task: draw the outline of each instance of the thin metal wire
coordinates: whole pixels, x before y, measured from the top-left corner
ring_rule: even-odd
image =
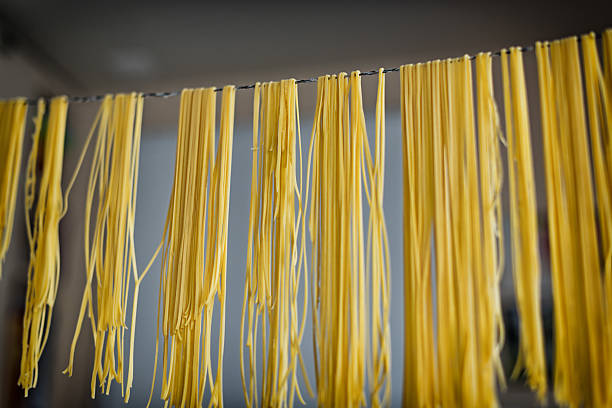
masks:
[[[71,96],[67,98],[70,103],[81,103],[96,102],[102,100],[107,95],[93,95],[91,96]],[[178,96],[180,95],[181,91],[169,91],[165,92],[149,92],[141,94],[145,98],[168,98]],[[297,79],[295,84],[310,83],[316,83],[318,79],[316,78]],[[359,76],[370,76],[378,74],[379,70],[369,70],[371,71],[360,72]],[[255,84],[236,86],[236,90],[243,90],[255,88]],[[533,46],[522,46],[524,47],[519,47],[521,52],[532,52],[536,48]],[[384,69],[382,73],[388,73],[401,71],[399,67],[393,67],[395,68]],[[35,105],[39,98],[28,98],[28,104]],[[502,50],[499,51],[491,52],[492,56],[497,57],[501,56]],[[474,55],[468,56],[469,60],[473,60],[477,57]],[[597,33],[596,38],[597,40],[601,39],[601,34]],[[216,88],[215,91],[219,92],[223,90],[223,88]],[[577,35],[577,41],[580,42],[581,37]]]

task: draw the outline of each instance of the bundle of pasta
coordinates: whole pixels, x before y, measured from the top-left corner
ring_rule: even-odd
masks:
[[[416,65],[405,65],[400,68],[402,127],[403,182],[404,278],[404,361],[403,406],[434,407],[437,399],[436,383],[433,305],[433,291],[431,275],[431,262],[432,248],[431,241],[433,222],[433,127],[441,124],[434,121],[434,106],[439,110],[439,94],[433,92],[439,78],[440,63],[436,62]]]
[[[296,82],[294,79],[256,85],[254,100],[253,154],[246,280],[242,314],[241,337],[241,373],[246,406],[258,406],[256,361],[259,327],[261,331],[263,361],[262,366],[261,405],[265,407],[293,405],[295,393],[304,404],[296,378],[298,360],[310,391],[303,364],[300,347],[305,325],[308,294],[307,289],[307,270],[302,271],[305,253],[305,243],[303,231],[299,254],[298,245],[300,220],[303,215],[301,195],[302,181],[298,187],[296,173],[296,140],[298,141],[300,174],[302,161]],[[302,313],[299,318],[298,295],[302,278],[304,283]],[[243,362],[245,346],[248,354],[248,388],[246,382]],[[246,323],[246,345],[243,340]],[[296,200],[299,209],[296,214]]]
[[[603,39],[602,44],[603,61],[604,67],[603,66],[604,74],[604,80],[608,87],[608,90],[611,85],[612,81],[612,28],[610,28],[605,30],[602,36]]]
[[[61,183],[67,110],[68,106],[67,97],[55,97],[51,102],[44,139],[41,135],[45,104],[42,100],[39,101],[32,147],[27,166],[26,193],[25,201],[27,230],[30,249],[30,259],[27,275],[27,290],[23,326],[21,369],[18,384],[23,387],[27,396],[30,389],[36,386],[38,377],[38,363],[48,339],[54,305],[57,293],[60,269],[59,230],[59,222],[66,207],[66,200],[62,200]],[[43,142],[42,153],[42,173],[38,190],[36,210],[33,219],[35,224],[30,224],[30,211],[34,203],[34,192],[36,185],[36,169],[39,146]]]
[[[612,74],[612,29],[608,29],[603,36],[604,64],[603,73],[598,59],[596,39],[594,33],[582,36],[583,64],[586,94],[588,105],[588,115],[590,135],[591,157],[594,170],[599,227],[599,242],[602,253],[605,299],[605,316],[608,339],[612,347],[612,221]],[[612,403],[612,392],[609,390],[607,400]]]
[[[540,272],[536,197],[527,98],[521,48],[513,47],[509,51],[501,50],[506,128],[506,134],[509,176],[513,277],[520,320],[520,346],[514,376],[518,375],[521,369],[525,368],[528,385],[538,393],[539,400],[544,400],[546,392],[546,368],[541,314],[540,309]],[[508,67],[508,54],[511,63]]]
[[[22,150],[27,112],[27,104],[25,99],[19,98],[8,101],[0,101],[0,279],[2,276],[3,264],[11,239],[14,219],[17,188],[21,165]]]
[[[490,73],[490,54],[480,54],[477,59],[479,145],[477,141],[474,114],[471,65],[469,57],[402,67],[402,107],[404,138],[405,230],[405,306],[406,320],[405,369],[403,406],[496,406],[496,376],[504,383],[499,354],[504,337],[498,286],[503,260],[501,237],[501,212],[499,198],[501,183],[497,116],[493,100]],[[431,275],[431,231],[435,237],[435,297]],[[434,345],[433,314],[437,312],[437,345]],[[477,146],[480,158],[480,170],[477,159]]]
[[[436,267],[438,287],[438,338],[440,383],[440,400],[443,406],[496,406],[495,375],[496,366],[503,384],[499,353],[501,346],[503,326],[501,318],[498,281],[502,267],[501,245],[501,234],[496,235],[494,230],[502,228],[498,210],[501,173],[495,129],[496,116],[493,111],[489,72],[490,68],[489,55],[480,53],[477,81],[482,90],[479,95],[480,175],[482,187],[479,198],[477,152],[473,104],[472,71],[469,57],[446,61],[440,73],[440,127],[434,131],[434,149],[435,209],[434,218],[436,249]],[[480,196],[486,203],[481,212]]]
[[[133,361],[136,314],[140,283],[150,268],[151,262],[139,277],[137,269],[134,242],[134,229],[143,105],[142,94],[126,94],[108,95],[104,98],[90,132],[89,141],[97,129],[97,134],[86,199],[85,240],[86,282],[71,348],[69,365],[64,372],[72,376],[75,349],[86,311],[91,323],[95,347],[91,387],[91,396],[95,398],[96,377],[101,389],[108,394],[113,380],[122,385],[125,401],[129,400],[133,376]],[[130,338],[130,352],[127,384],[124,383],[124,343],[130,282],[133,278],[134,283]],[[97,191],[97,204],[94,210],[94,200]],[[92,234],[92,212],[95,218]]]
[[[500,355],[504,340],[504,329],[499,288],[504,265],[503,224],[501,194],[503,179],[503,169],[500,148],[501,133],[498,113],[494,98],[491,57],[491,53],[479,53],[476,57],[478,151],[480,170],[480,196],[482,216],[482,269],[475,274],[477,341],[478,350],[477,359],[479,376],[478,388],[479,392],[477,400],[480,406],[491,406],[496,404],[495,389],[497,377],[500,381],[503,389],[505,381]],[[466,81],[470,81],[471,74],[468,68]],[[477,238],[478,232],[475,228],[473,233]],[[473,195],[471,200],[478,200]],[[472,221],[473,226],[478,222]],[[472,143],[468,139],[468,146]]]
[[[373,161],[365,133],[365,121],[361,120],[363,112],[360,89],[352,94],[359,99],[358,104],[361,108],[358,119],[361,123],[354,127],[364,132],[364,149],[370,184],[370,189],[366,189],[366,194],[370,208],[369,215],[367,254],[368,258],[366,263],[370,276],[371,323],[370,346],[371,361],[368,367],[368,377],[370,385],[370,402],[372,407],[389,406],[391,401],[391,347],[389,319],[390,315],[390,265],[387,230],[383,210],[385,155],[385,79],[384,69],[380,67],[378,77],[378,85],[375,122],[375,148]],[[379,394],[382,390],[382,400]]]
[[[554,384],[556,401],[573,406],[606,406],[611,403],[610,346],[611,341],[609,308],[610,256],[610,218],[609,125],[611,118],[609,101],[610,83],[605,83],[597,59],[593,36],[582,36],[583,43],[585,79],[591,128],[590,153],[577,38],[573,37],[548,43],[536,43],[541,105],[543,139],[546,170],[551,266],[554,300],[555,350]],[[598,224],[595,202],[595,187],[597,195],[599,216]],[[595,186],[593,182],[592,166],[595,173]],[[601,258],[600,250],[605,252]]]
[[[363,145],[365,136],[362,129],[354,129],[360,119],[357,106],[351,106],[349,98],[349,82],[345,73],[337,75],[320,77],[318,81],[317,105],[309,152],[309,163],[312,156],[312,183],[310,197],[311,206],[309,228],[312,243],[313,295],[313,330],[315,353],[315,369],[319,407],[340,406],[351,407],[365,405],[366,397],[363,390],[366,366],[366,313],[365,296],[366,284],[363,235],[362,202]],[[358,72],[352,74],[351,85],[355,85],[360,78]],[[349,108],[352,114],[359,117],[350,122]]]
[[[387,404],[389,397],[390,349],[388,324],[389,270],[387,244],[382,211],[382,182],[384,163],[384,130],[382,105],[384,101],[384,75],[380,73],[379,88],[376,161],[372,162],[366,133],[361,92],[360,72],[351,73],[350,84],[345,74],[320,77],[318,81],[317,105],[309,152],[309,165],[308,186],[312,170],[312,182],[310,196],[311,205],[309,228],[312,244],[313,285],[312,290],[316,380],[319,406],[364,406],[367,400],[364,390],[369,342],[367,323],[370,313],[374,314],[372,330],[371,365],[368,375],[371,385],[370,398],[373,405],[379,405],[379,390],[386,385],[382,401]],[[372,311],[368,310],[369,296],[364,247],[362,192],[364,175],[368,175],[371,187],[367,192],[367,198],[370,203],[369,259],[372,265],[373,290],[376,299]]]
[[[218,149],[215,155],[215,124],[216,94],[214,88],[183,90],[181,97],[174,181],[164,232],[160,286],[160,305],[163,339],[162,347],[163,363],[161,398],[168,404],[176,406],[201,406],[208,382],[211,390],[209,406],[223,406],[222,370],[225,329],[226,275],[229,202],[233,134],[235,87],[226,86],[223,91]],[[213,313],[216,297],[220,305],[219,316],[217,371],[213,374],[211,355]],[[158,365],[156,352],[155,371]]]

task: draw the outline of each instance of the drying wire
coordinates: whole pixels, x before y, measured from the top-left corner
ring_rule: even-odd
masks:
[[[84,103],[101,101],[105,98],[106,94],[101,95],[81,96],[72,96],[68,97],[68,103]],[[179,96],[182,91],[166,91],[164,92],[152,92],[142,93],[142,98],[167,98]],[[316,83],[318,79],[316,78],[308,78],[304,79],[300,79],[295,81],[296,84],[307,83]],[[370,76],[379,74],[379,70],[377,69],[358,73],[361,76]],[[255,83],[247,85],[237,86],[234,89],[241,90],[254,89],[256,85]],[[521,47],[516,47],[522,52],[533,52],[535,48],[532,46],[525,46]],[[383,73],[399,72],[401,68],[397,67],[392,68],[383,69]],[[27,100],[29,105],[35,105],[39,98],[29,98]],[[502,51],[491,52],[491,56],[497,57],[501,56]],[[466,57],[470,60],[475,60],[476,56],[474,55]],[[223,88],[214,88],[214,92],[220,92]],[[596,34],[596,39],[601,39],[600,33]],[[580,37],[577,37],[578,42],[580,42]]]

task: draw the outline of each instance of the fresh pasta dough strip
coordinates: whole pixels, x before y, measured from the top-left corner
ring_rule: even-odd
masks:
[[[605,301],[605,336],[610,347],[612,343],[612,318],[610,318],[612,293],[612,157],[610,147],[612,132],[612,78],[604,74],[606,66],[602,70],[597,50],[596,38],[594,32],[581,36],[584,76],[590,137],[591,157],[593,167],[596,196],[599,244],[602,251],[603,280]],[[612,31],[608,29],[603,36],[604,61],[609,59],[610,43]],[[608,379],[607,390],[612,386],[612,380]],[[608,391],[607,396],[608,402],[612,397],[612,392]],[[612,352],[609,347],[607,352]]]
[[[612,78],[605,76],[599,61],[596,41],[594,32],[581,37],[585,86],[587,101],[587,111],[589,123],[591,154],[593,165],[599,224],[599,234],[602,253],[604,284],[604,288],[606,299],[606,334],[608,338],[608,342],[612,342],[612,320],[609,316],[612,311],[612,305],[610,301],[612,297],[612,159],[610,148],[612,133]],[[604,49],[609,46],[610,36],[610,30],[604,34]]]
[[[587,137],[587,127],[577,37],[572,37],[550,43],[536,43],[546,176],[554,308],[555,340],[554,392],[557,402],[573,406],[603,406],[610,402],[609,343],[605,310],[604,283],[601,271],[591,160]],[[587,61],[586,67],[588,75],[592,74],[592,62]],[[596,155],[597,146],[596,142],[593,146]]]
[[[218,148],[215,154],[215,122],[216,94],[214,88],[186,89],[182,90],[173,188],[164,231],[158,322],[163,333],[162,354],[162,383],[161,398],[170,406],[201,406],[206,388],[210,385],[210,406],[223,406],[222,374],[225,328],[225,314],[228,220],[234,114],[235,86],[226,86],[223,90]],[[213,311],[216,302],[219,303],[219,333],[216,374],[214,373],[211,354]],[[157,351],[154,369],[157,370]]]
[[[27,290],[23,326],[21,369],[18,383],[24,390],[27,397],[30,389],[36,386],[38,378],[38,363],[48,339],[54,305],[57,293],[60,269],[59,230],[59,222],[66,204],[62,199],[61,182],[68,101],[65,95],[51,99],[47,126],[42,147],[43,167],[38,189],[38,196],[32,225],[28,225],[28,235],[30,246],[30,259],[27,275]],[[35,187],[34,175],[37,161],[45,104],[40,100],[38,106],[39,112],[36,118],[32,152],[29,157],[26,184],[26,219],[29,219],[29,213],[34,203],[33,194]]]
[[[501,269],[499,255],[500,244],[496,240],[492,231],[499,226],[499,210],[494,207],[501,181],[499,172],[500,166],[494,166],[495,161],[499,160],[496,145],[498,140],[490,135],[496,119],[489,99],[481,100],[478,113],[479,129],[484,137],[479,140],[481,162],[477,161],[476,127],[473,102],[472,73],[471,63],[468,55],[458,59],[447,61],[448,105],[448,129],[446,152],[448,159],[447,175],[449,196],[450,236],[448,240],[452,256],[449,270],[440,272],[453,275],[449,289],[454,292],[454,307],[457,318],[456,324],[457,336],[449,339],[463,361],[456,369],[454,382],[459,391],[455,397],[461,406],[497,406],[495,368],[499,361],[499,347],[496,336],[500,329],[501,321],[497,303],[499,299],[498,279]],[[486,66],[481,66],[476,78],[487,73]],[[486,197],[487,203],[484,212],[481,207],[481,196]],[[486,56],[481,55],[480,61],[486,63]],[[442,315],[447,311],[439,310],[438,317]],[[441,392],[448,393],[441,384]],[[482,179],[479,190],[479,172]],[[489,82],[481,79],[480,84]],[[490,90],[489,86],[483,89]]]
[[[386,405],[390,402],[390,339],[388,322],[389,280],[388,243],[382,208],[384,165],[384,71],[379,72],[375,153],[372,157],[368,144],[361,92],[361,80],[359,71],[352,72],[350,79],[344,74],[319,77],[317,88],[317,105],[309,150],[307,184],[310,188],[309,196],[310,210],[308,225],[312,246],[311,262],[312,268],[311,289],[316,382],[318,404],[323,407],[342,406],[352,407],[363,406],[369,401],[373,406]],[[368,232],[364,234],[362,201],[364,188],[370,209]],[[368,396],[364,389],[366,376],[371,384]],[[366,252],[364,237],[368,242]]]
[[[604,78],[608,88],[608,92],[612,92],[611,88],[612,80],[612,28],[608,28],[610,29],[606,29],[602,35],[602,46]]]
[[[504,329],[499,288],[504,265],[503,222],[501,196],[503,180],[503,171],[500,147],[500,137],[501,133],[497,108],[494,97],[492,70],[492,59],[490,53],[479,53],[476,57],[478,148],[480,171],[480,193],[482,212],[482,245],[483,268],[477,280],[477,291],[480,302],[478,311],[479,357],[482,398],[483,403],[490,406],[496,403],[495,390],[496,379],[500,379],[501,386],[505,388],[505,379],[500,357],[504,341]]]
[[[478,374],[477,331],[475,311],[478,303],[475,278],[481,274],[482,264],[480,241],[480,232],[481,220],[478,213],[477,179],[477,171],[475,159],[475,142],[471,85],[471,66],[466,57],[446,62],[445,80],[447,84],[446,95],[448,115],[447,120],[444,154],[448,159],[445,170],[446,180],[447,198],[439,201],[448,201],[446,212],[442,219],[436,219],[436,222],[449,222],[447,234],[445,245],[440,248],[436,247],[436,252],[451,254],[447,268],[440,268],[440,286],[445,288],[448,292],[437,295],[440,301],[448,299],[448,307],[438,310],[439,327],[446,324],[453,329],[453,334],[444,339],[440,335],[439,346],[443,342],[447,343],[447,357],[438,359],[446,365],[440,367],[440,371],[450,371],[450,384],[440,383],[442,405],[478,406],[478,387],[480,378]]]
[[[38,374],[38,363],[49,334],[52,312],[57,294],[60,271],[59,235],[59,223],[68,211],[68,198],[80,170],[93,135],[93,130],[87,138],[62,199],[61,184],[64,143],[68,103],[66,96],[51,99],[46,129],[43,133],[46,105],[44,99],[39,99],[31,148],[27,163],[25,186],[25,209],[26,229],[30,250],[30,261],[28,269],[26,303],[23,324],[22,351],[20,374],[18,384],[24,388],[26,398],[30,389],[36,386]],[[42,174],[38,188],[37,206],[33,219],[30,215],[36,196],[37,169],[40,149],[43,156]]]
[[[529,118],[522,54],[521,48],[513,47],[508,51],[502,49],[501,58],[504,94],[510,199],[510,210],[514,284],[520,320],[520,342],[519,353],[514,371],[516,377],[524,367],[529,387],[538,393],[539,400],[544,401],[547,387],[543,332],[541,314],[540,285],[540,269],[538,235],[537,210]]]
[[[259,405],[259,399],[255,393],[257,387],[256,356],[259,336],[257,331],[260,326],[264,359],[262,363],[261,406],[293,406],[295,392],[300,401],[304,403],[296,378],[297,362],[303,367],[300,345],[304,330],[308,295],[306,270],[301,271],[305,253],[304,236],[298,249],[300,220],[303,215],[301,188],[297,183],[296,141],[300,150],[300,169],[301,165],[301,144],[297,98],[297,86],[294,79],[255,85],[254,105],[253,153],[249,239],[241,334],[241,372],[246,406]],[[304,281],[302,318],[298,314],[298,295],[301,277]],[[243,364],[245,346],[249,357],[248,391]],[[245,323],[247,330],[247,344],[243,343]],[[296,199],[298,207],[297,215],[295,207]]]
[[[312,160],[312,181],[310,221],[309,225],[312,244],[313,292],[313,324],[315,348],[315,367],[319,406],[360,406],[366,403],[363,388],[365,379],[366,325],[364,310],[365,290],[365,263],[363,249],[363,226],[361,202],[363,131],[357,127],[361,119],[359,112],[359,97],[353,94],[361,91],[358,87],[359,75],[358,71],[351,76],[351,86],[345,73],[319,78],[317,113],[313,127],[309,156]],[[352,92],[349,99],[349,88]]]
[[[436,397],[436,379],[434,342],[431,268],[433,213],[433,153],[434,127],[440,123],[433,118],[434,111],[433,107],[440,103],[435,87],[438,83],[440,63],[436,61],[427,64],[405,65],[400,68],[401,96],[404,212],[403,216],[404,238],[404,374],[402,398],[403,406],[435,406]]]
[[[254,242],[253,237],[259,236],[260,212],[260,188],[261,163],[266,154],[265,147],[260,147],[259,136],[259,125],[261,90],[261,83],[256,83],[254,90],[253,117],[251,192],[250,201],[248,233],[248,243],[244,294],[241,321],[241,345],[240,350],[241,372],[241,378],[246,407],[252,407],[254,398],[256,400],[257,381],[256,356],[257,352],[254,337],[257,333],[260,312],[263,312],[263,308],[256,308],[255,304],[263,300],[263,304],[265,307],[266,288],[258,285],[264,275],[257,270],[260,266],[259,255],[259,244],[267,245],[266,241],[258,240]],[[244,367],[244,353],[246,347],[248,351],[248,389]],[[247,330],[246,344],[244,343],[245,335],[245,323]],[[254,323],[254,313],[257,313],[257,319]],[[261,154],[262,160],[257,160]]]
[[[95,398],[96,378],[102,391],[108,394],[113,380],[120,384],[125,401],[129,400],[133,378],[133,363],[136,315],[140,284],[148,271],[155,256],[139,277],[137,269],[134,240],[134,229],[143,105],[142,93],[108,95],[104,98],[89,135],[97,134],[86,200],[85,234],[86,283],[70,352],[70,361],[65,373],[72,375],[74,353],[86,310],[91,324],[95,345],[91,387],[91,396]],[[128,301],[132,279],[134,283],[130,333],[130,348],[127,383],[124,378],[124,346]],[[96,220],[92,231],[92,214]],[[94,310],[93,293],[97,298]],[[94,209],[94,199],[97,195],[97,205]]]
[[[369,177],[370,189],[365,188],[370,209],[369,217],[367,253],[368,259],[365,263],[370,275],[371,323],[371,330],[369,347],[371,356],[369,360],[368,375],[370,386],[370,403],[372,407],[390,406],[391,398],[391,381],[390,377],[391,363],[391,347],[389,319],[390,315],[390,266],[387,230],[384,215],[383,206],[385,163],[385,76],[384,69],[380,67],[378,77],[378,86],[376,108],[375,154],[372,160],[367,138],[364,136],[364,149],[367,169]]]
[[[2,275],[3,265],[10,243],[13,229],[17,189],[21,167],[22,151],[27,113],[27,102],[23,97],[7,101],[0,101],[0,279]]]
[[[503,342],[503,326],[499,293],[499,283],[503,262],[501,235],[501,204],[499,199],[502,179],[497,112],[492,95],[491,62],[489,54],[481,54],[476,58],[477,104],[475,113],[471,63],[469,57],[404,66],[401,70],[402,91],[404,196],[405,300],[405,348],[403,406],[497,406],[496,388],[498,381],[503,387],[504,379],[499,355]],[[435,287],[432,281],[432,256],[435,257]],[[434,339],[434,320],[438,321]]]

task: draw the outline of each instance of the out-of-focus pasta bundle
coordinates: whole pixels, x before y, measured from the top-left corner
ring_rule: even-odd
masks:
[[[610,185],[611,181],[610,125],[612,118],[610,67],[612,31],[604,32],[603,44],[605,67],[600,66],[593,34],[581,36],[584,77],[581,72],[580,54],[577,36],[551,42],[536,42],[545,165],[552,282],[553,286],[555,340],[554,390],[556,401],[571,406],[608,406],[612,401],[610,363],[612,339],[612,318],[610,304],[612,300],[611,205]],[[586,92],[587,102],[585,107],[583,87]]]
[[[22,148],[24,139],[27,110],[27,104],[25,98],[19,98],[7,101],[0,101],[0,279],[2,275],[3,265],[10,243],[13,229],[17,191],[21,166]]]
[[[210,406],[223,406],[222,381],[225,328],[226,277],[229,200],[233,138],[235,87],[227,85],[223,90],[219,138],[215,153],[215,128],[216,94],[214,88],[186,89],[182,90],[173,188],[164,231],[158,320],[163,334],[162,351],[163,360],[161,398],[172,406],[201,406],[206,388],[210,384]],[[220,303],[218,340],[212,338],[213,311],[216,302]],[[217,370],[213,375],[211,347],[212,342],[218,343]],[[157,349],[156,345],[155,368],[157,368]]]
[[[140,284],[150,267],[150,263],[139,277],[137,269],[134,236],[134,230],[143,107],[142,94],[127,94],[107,95],[103,100],[88,137],[88,145],[93,135],[97,134],[86,199],[84,239],[85,245],[85,275],[86,281],[75,331],[70,351],[70,361],[65,373],[72,376],[75,350],[86,312],[90,320],[95,348],[91,384],[91,396],[95,397],[96,379],[101,389],[108,394],[113,380],[120,384],[126,403],[129,399],[133,378],[133,363],[136,315]],[[133,295],[130,332],[130,348],[127,383],[124,382],[124,343],[128,314],[128,299]],[[133,279],[134,290],[129,289]]]
[[[24,389],[26,397],[30,389],[36,386],[38,378],[38,363],[48,339],[59,282],[60,271],[59,223],[67,204],[67,199],[63,199],[61,184],[68,103],[67,98],[63,96],[51,99],[46,130],[42,132],[45,107],[43,100],[39,101],[32,146],[27,166],[25,207],[30,256],[27,274],[27,290],[23,323],[22,352],[19,385]],[[42,160],[42,172],[36,189],[36,169],[40,153]],[[30,213],[36,197],[36,207],[32,223],[30,219]]]

